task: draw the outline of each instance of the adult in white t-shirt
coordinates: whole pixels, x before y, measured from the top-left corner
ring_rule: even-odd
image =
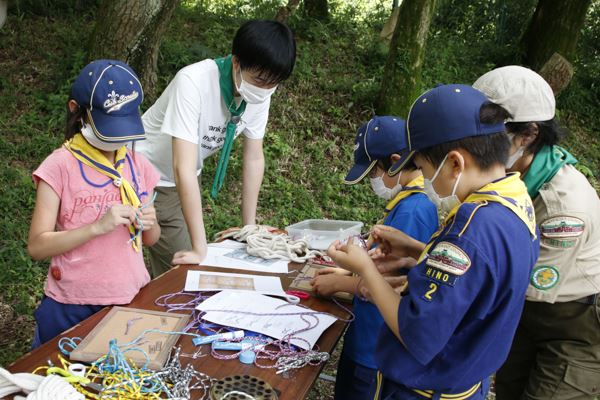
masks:
[[[156,102],[142,117],[147,139],[135,148],[147,157],[160,173],[155,206],[162,230],[160,239],[150,250],[150,259],[153,275],[157,276],[176,264],[198,264],[206,255],[207,243],[203,220],[199,179],[205,158],[219,152],[219,162],[211,193],[215,197],[222,186],[232,141],[243,134],[243,178],[242,221],[244,225],[255,223],[258,196],[264,172],[263,139],[268,118],[270,98],[278,83],[288,78],[295,64],[295,41],[292,33],[286,25],[273,21],[250,21],[241,26],[233,40],[232,55],[216,60],[209,59],[187,66],[179,71]]]

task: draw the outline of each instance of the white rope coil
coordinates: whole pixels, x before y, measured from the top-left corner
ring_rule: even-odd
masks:
[[[308,243],[305,239],[292,240],[288,235],[272,233],[266,227],[258,225],[247,225],[238,230],[229,230],[218,233],[217,236],[223,239],[230,238],[239,241],[248,243],[246,250],[248,254],[266,259],[279,259],[288,260],[299,263],[303,263],[317,256],[324,255],[319,251],[308,249]]]
[[[15,400],[25,399],[28,400],[85,400],[84,395],[76,391],[76,389],[64,379],[56,375],[51,375],[44,377],[39,375],[27,373],[19,373],[13,374],[3,368],[0,368],[0,398],[13,394],[22,392],[29,395],[26,398],[22,396],[15,396]]]

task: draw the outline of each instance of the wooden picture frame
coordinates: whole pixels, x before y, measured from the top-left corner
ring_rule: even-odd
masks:
[[[70,359],[74,361],[93,362],[108,353],[110,340],[115,339],[120,346],[131,342],[140,336],[144,331],[152,329],[167,332],[181,332],[188,322],[190,315],[115,306],[109,312],[70,354]],[[181,335],[156,332],[146,332],[140,342],[130,347],[143,350],[148,356],[150,362],[140,351],[131,351],[125,352],[125,358],[132,361],[138,367],[143,367],[148,361],[147,368],[154,370],[162,369],[167,360],[172,348]],[[127,348],[121,348],[124,352]]]

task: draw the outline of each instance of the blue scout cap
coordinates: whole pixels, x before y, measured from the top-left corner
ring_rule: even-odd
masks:
[[[344,183],[349,184],[355,184],[362,180],[371,170],[375,165],[377,160],[389,158],[393,153],[401,154],[403,150],[407,149],[406,132],[406,125],[404,120],[393,116],[375,116],[370,120],[358,129],[355,141],[354,154],[354,164],[345,178]]]
[[[145,134],[139,110],[140,105],[143,99],[143,91],[137,75],[126,63],[116,60],[96,60],[88,64],[80,73],[73,84],[71,92],[72,98],[81,106],[86,107],[90,123],[96,136],[102,141],[116,143],[144,139]]]
[[[427,91],[417,98],[410,109],[407,124],[408,150],[401,155],[401,159],[390,168],[389,174],[393,175],[399,172],[402,168],[413,156],[417,152],[429,147],[470,137],[505,132],[505,126],[503,122],[491,124],[481,123],[480,118],[480,108],[489,101],[483,93],[468,85],[458,84],[442,85]]]

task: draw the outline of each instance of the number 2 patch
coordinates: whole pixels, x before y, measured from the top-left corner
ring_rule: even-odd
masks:
[[[430,282],[428,288],[428,289],[424,295],[423,294],[423,299],[430,302],[432,299],[433,294],[437,291],[438,288],[438,284],[433,282]]]

